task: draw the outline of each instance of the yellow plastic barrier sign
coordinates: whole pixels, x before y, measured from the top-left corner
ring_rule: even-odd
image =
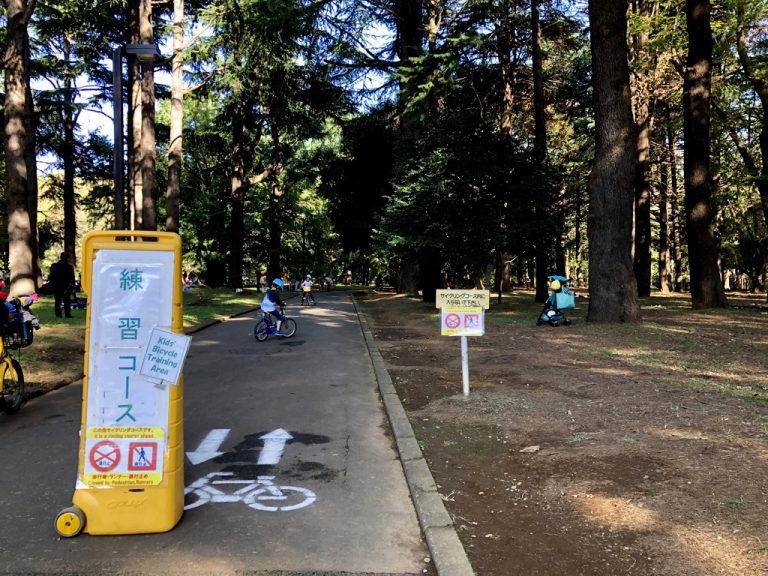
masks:
[[[176,525],[183,511],[183,390],[181,369],[189,340],[183,335],[181,243],[177,234],[133,231],[112,231],[88,233],[83,244],[83,288],[88,294],[84,391],[78,473],[72,508],[61,511],[54,526],[61,536],[74,536],[81,530],[94,534],[130,534],[168,531]],[[141,368],[149,364],[150,377]],[[152,373],[151,366],[163,366]]]

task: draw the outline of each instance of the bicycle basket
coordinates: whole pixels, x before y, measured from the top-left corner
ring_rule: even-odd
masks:
[[[34,328],[31,321],[23,321],[17,319],[10,321],[3,326],[2,332],[2,336],[5,347],[9,349],[18,349],[26,347],[32,344],[34,335]]]

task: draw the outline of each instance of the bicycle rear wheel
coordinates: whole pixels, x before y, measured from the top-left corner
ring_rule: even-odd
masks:
[[[266,340],[268,336],[269,332],[268,333],[269,328],[268,323],[262,319],[257,322],[254,329],[254,336],[257,341],[262,342]]]
[[[283,322],[281,326],[281,331],[286,338],[292,337],[295,333],[297,328],[297,324],[294,320],[290,318],[286,318]]]
[[[24,378],[22,368],[18,361],[9,357],[4,360],[3,371],[3,393],[0,399],[0,408],[9,415],[19,410],[23,401],[24,391]]]

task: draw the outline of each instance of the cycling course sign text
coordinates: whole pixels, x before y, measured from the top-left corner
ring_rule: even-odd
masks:
[[[90,486],[120,486],[159,485],[162,479],[162,457],[165,445],[163,428],[157,427],[136,428],[116,427],[95,427],[88,429],[85,444],[86,459],[84,473],[84,481]]]
[[[174,283],[174,252],[165,251],[101,249],[96,253],[92,268],[93,279],[89,305],[88,380],[82,482],[88,487],[160,485],[163,475],[170,406],[170,390],[164,383],[177,383],[188,345],[188,337],[169,331],[173,321]]]
[[[484,317],[483,308],[479,307],[445,307],[441,309],[441,335],[446,336],[482,336],[484,333]]]

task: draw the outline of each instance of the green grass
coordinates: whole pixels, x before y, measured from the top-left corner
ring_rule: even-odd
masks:
[[[184,293],[184,328],[188,329],[214,321],[223,319],[242,312],[258,307],[264,293],[253,290],[246,290],[239,294],[234,294],[232,290],[206,287],[195,287],[188,292]]]
[[[232,290],[219,288],[196,287],[183,294],[184,300],[184,324],[185,330],[211,321],[224,319],[234,314],[258,307],[264,294],[249,289],[239,294],[234,294]],[[39,301],[32,308],[33,313],[37,316],[42,327],[61,326],[85,326],[86,310],[72,310],[73,318],[68,319],[55,318],[53,296],[41,296]]]
[[[768,403],[768,391],[763,384],[755,382],[741,382],[737,384],[726,381],[710,381],[699,378],[693,377],[688,379],[688,386],[691,390],[698,391],[713,391],[733,396],[740,397],[755,402],[764,403]]]

